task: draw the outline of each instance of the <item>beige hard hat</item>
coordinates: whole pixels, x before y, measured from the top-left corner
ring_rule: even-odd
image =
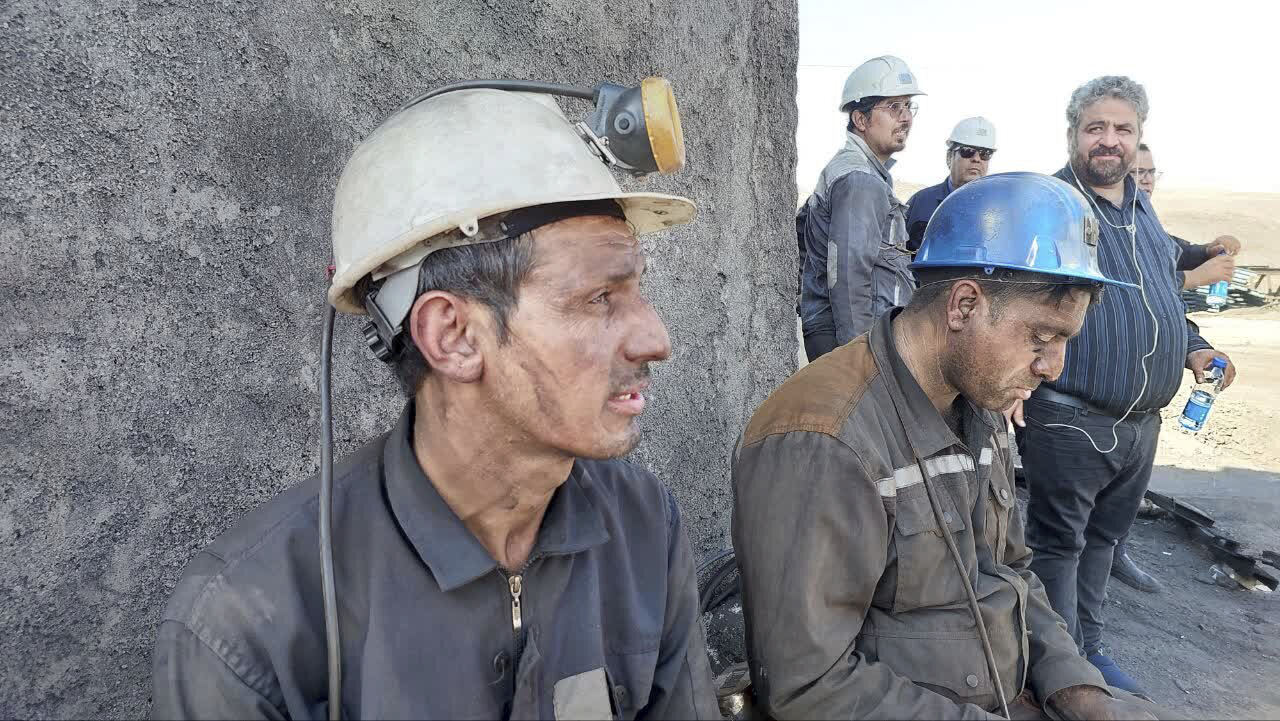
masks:
[[[357,146],[338,183],[332,221],[332,237],[335,271],[327,298],[338,311],[364,314],[362,302],[353,295],[353,287],[367,275],[376,280],[416,265],[437,249],[500,239],[480,232],[481,220],[517,209],[560,202],[615,199],[635,233],[644,234],[688,223],[697,212],[692,200],[665,194],[623,192],[609,169],[549,95],[485,89],[451,91],[422,101],[395,114]]]
[[[847,78],[842,93],[840,108],[842,112],[847,111],[849,106],[866,98],[875,96],[886,97],[925,95],[918,86],[914,75],[903,60],[894,56],[886,55],[870,59],[853,70]]]
[[[984,117],[979,116],[964,119],[957,124],[946,142],[975,147],[996,150],[996,131],[994,125]]]

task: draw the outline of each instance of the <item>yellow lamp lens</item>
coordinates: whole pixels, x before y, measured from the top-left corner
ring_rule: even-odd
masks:
[[[643,80],[641,86],[641,97],[650,146],[659,172],[666,174],[677,172],[685,163],[685,147],[678,109],[671,84],[667,79],[660,77],[650,77]]]

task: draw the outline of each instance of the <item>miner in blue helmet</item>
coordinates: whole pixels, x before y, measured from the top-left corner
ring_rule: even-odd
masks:
[[[1155,705],[1108,686],[1101,672],[1082,656],[1034,573],[1015,502],[1009,435],[1001,411],[1062,371],[1067,343],[1083,326],[1090,307],[1119,284],[1098,269],[1098,229],[1083,197],[1060,180],[1032,173],[1006,173],[974,181],[948,195],[932,218],[913,268],[920,285],[906,307],[887,311],[863,335],[815,360],[792,376],[756,411],[737,447],[733,463],[734,505],[732,535],[742,580],[748,658],[755,702],[772,718],[992,718],[1155,718]]]

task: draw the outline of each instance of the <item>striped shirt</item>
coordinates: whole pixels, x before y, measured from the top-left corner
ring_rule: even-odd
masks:
[[[1150,376],[1143,391],[1143,357],[1151,350],[1154,330],[1151,315],[1144,306],[1142,291],[1108,285],[1099,303],[1090,310],[1081,334],[1068,343],[1063,374],[1055,381],[1044,385],[1120,415],[1138,398],[1134,411],[1158,410],[1168,404],[1179,389],[1188,352],[1213,347],[1199,335],[1197,326],[1186,318],[1187,307],[1181,297],[1181,281],[1174,269],[1179,249],[1161,225],[1146,194],[1139,192],[1132,177],[1125,176],[1125,196],[1119,207],[1076,180],[1069,164],[1054,175],[1079,189],[1083,186],[1098,218],[1101,232],[1098,247],[1098,261],[1104,276],[1144,286],[1146,299],[1157,320],[1158,338],[1155,353],[1144,362]],[[1136,238],[1132,241],[1125,226],[1136,224]],[[1136,241],[1137,268],[1134,262]]]

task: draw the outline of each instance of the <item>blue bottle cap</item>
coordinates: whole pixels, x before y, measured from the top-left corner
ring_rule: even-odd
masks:
[[[1225,370],[1227,366],[1227,361],[1219,357],[1214,357],[1211,362],[1211,367]]]

